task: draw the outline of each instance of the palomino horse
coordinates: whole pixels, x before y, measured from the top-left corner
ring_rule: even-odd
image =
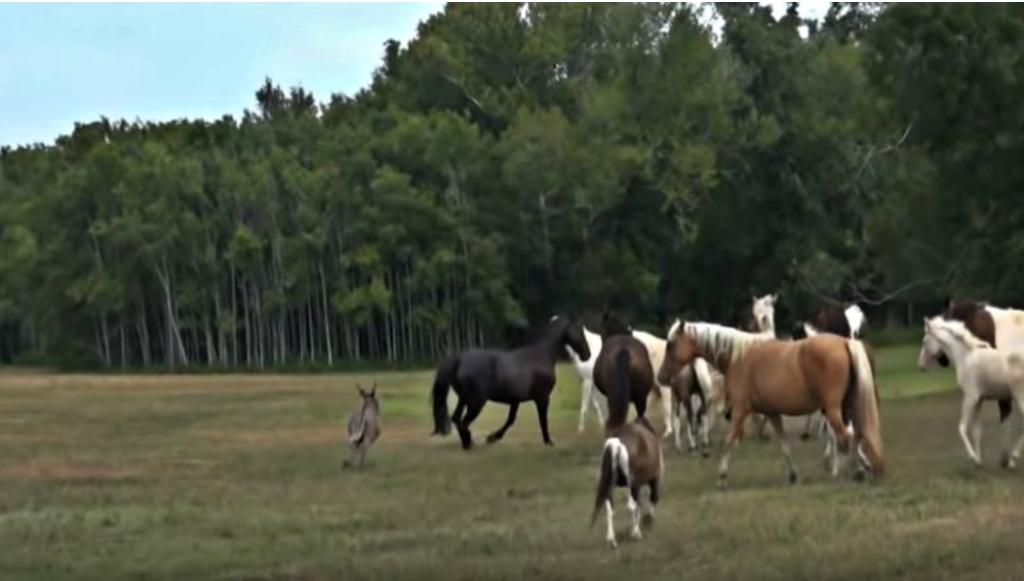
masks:
[[[786,341],[709,323],[685,323],[677,320],[668,332],[668,347],[663,365],[657,374],[663,377],[672,377],[681,366],[693,361],[698,356],[706,358],[724,374],[727,405],[733,410],[719,469],[719,486],[724,486],[728,476],[730,455],[735,441],[742,433],[743,422],[750,413],[759,412],[767,417],[778,437],[789,471],[790,482],[798,482],[799,476],[784,430],[781,416],[800,416],[822,408],[836,435],[839,449],[847,456],[862,442],[869,467],[880,478],[885,472],[875,381],[868,354],[860,341],[826,334],[795,341]],[[853,418],[853,443],[844,428],[844,416]]]
[[[971,333],[991,346],[999,348],[1024,345],[1024,311],[1013,309],[995,307],[979,301],[950,299],[942,318],[961,321]],[[1013,409],[1010,397],[997,399],[999,411],[1000,422],[1004,424]],[[938,357],[939,364],[945,368],[950,362],[944,353]]]
[[[367,452],[380,436],[381,430],[379,415],[379,403],[376,397],[376,388],[378,384],[374,383],[369,391],[365,391],[358,383],[357,388],[362,401],[360,409],[356,410],[349,416],[347,424],[347,440],[350,450],[349,456],[342,464],[342,469],[346,469],[351,466],[362,467]]]
[[[972,334],[962,322],[937,316],[931,319],[924,318],[924,335],[918,363],[922,371],[936,367],[942,355],[952,358],[957,380],[963,394],[959,433],[971,460],[978,466],[982,465],[981,446],[982,426],[978,412],[984,400],[1003,400],[1011,398],[1017,401],[1018,407],[1024,416],[1024,349],[1018,346],[995,348],[985,341]],[[1005,436],[1000,464],[1005,468],[1014,469],[1024,446],[1023,432],[1010,453],[1007,449]],[[1008,432],[1009,426],[1004,423],[1004,432]]]
[[[555,366],[558,355],[566,345],[571,346],[584,361],[592,357],[580,325],[561,315],[552,318],[543,336],[538,342],[510,351],[491,349],[469,349],[445,358],[439,363],[431,395],[435,428],[433,434],[447,435],[453,422],[456,427],[464,449],[472,448],[472,439],[469,427],[489,400],[509,405],[509,412],[505,423],[501,428],[487,436],[487,443],[499,442],[515,420],[520,403],[531,400],[535,403],[544,443],[552,446],[548,428],[547,414],[551,394],[556,383]],[[447,393],[451,385],[459,398],[453,415],[449,418],[447,406]]]
[[[601,468],[591,520],[592,527],[602,506],[606,509],[607,521],[606,540],[613,549],[616,545],[612,499],[615,487],[624,487],[629,491],[628,504],[632,520],[631,537],[638,539],[642,538],[640,508],[642,488],[646,485],[649,490],[648,518],[653,519],[654,509],[659,500],[659,484],[664,472],[664,464],[660,438],[652,424],[644,415],[639,403],[646,402],[646,396],[654,387],[654,372],[644,346],[626,330],[609,325],[607,316],[603,332],[604,344],[595,367],[595,382],[599,389],[607,393],[609,406],[605,441],[601,457]],[[637,406],[638,416],[634,422],[626,424],[630,400]]]

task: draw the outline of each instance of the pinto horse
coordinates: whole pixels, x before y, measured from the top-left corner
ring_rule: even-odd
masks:
[[[487,436],[487,444],[499,441],[515,421],[520,403],[531,400],[535,403],[543,439],[545,445],[553,445],[549,435],[547,414],[551,394],[556,383],[555,362],[566,345],[572,347],[584,362],[592,356],[580,324],[562,315],[556,315],[551,320],[543,336],[538,342],[510,351],[491,349],[469,349],[442,359],[437,366],[431,397],[435,427],[432,435],[448,435],[452,423],[457,428],[463,449],[468,450],[473,444],[469,427],[479,415],[488,400],[509,405],[507,420],[501,428]],[[453,416],[448,415],[447,394],[451,386],[459,397]]]
[[[973,335],[992,346],[999,348],[1024,345],[1024,311],[1015,309],[994,307],[984,302],[969,300],[958,300],[950,299],[942,315],[944,319],[961,321]],[[1012,400],[1008,397],[997,399],[1000,423],[1004,423],[1012,411]],[[937,361],[943,367],[948,367],[950,363],[947,354],[939,354]]]
[[[647,396],[654,388],[654,371],[646,348],[643,343],[633,336],[630,328],[606,312],[602,331],[603,347],[594,368],[595,385],[608,396],[608,417],[606,425],[606,437],[601,456],[601,468],[591,520],[591,527],[603,505],[607,516],[607,541],[613,549],[617,546],[614,530],[614,517],[612,498],[615,488],[623,487],[628,490],[628,506],[632,519],[631,536],[636,540],[642,538],[640,508],[642,488],[646,485],[649,490],[648,517],[653,520],[654,508],[659,500],[659,484],[664,472],[664,463],[660,437],[644,413]],[[637,407],[637,418],[631,423],[626,423],[630,401]]]
[[[794,341],[780,340],[710,323],[687,323],[677,320],[669,330],[666,356],[658,375],[663,378],[671,377],[684,365],[704,356],[725,375],[726,398],[732,414],[719,469],[719,487],[724,486],[728,476],[730,458],[734,442],[741,436],[744,419],[753,412],[765,414],[778,437],[789,471],[790,482],[798,482],[799,474],[784,431],[782,416],[800,416],[822,409],[836,435],[839,450],[849,458],[851,451],[862,445],[865,453],[861,459],[878,478],[885,472],[876,387],[869,356],[861,341],[825,334]],[[853,425],[852,443],[844,427],[844,418],[851,418]]]

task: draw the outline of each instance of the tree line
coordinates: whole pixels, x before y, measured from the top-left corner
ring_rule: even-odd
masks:
[[[1015,102],[1024,84],[1024,10],[1012,4],[921,4],[833,3],[822,19],[808,20],[793,2],[781,16],[756,3],[521,4],[451,4],[424,22],[408,45],[389,40],[371,85],[353,96],[337,94],[322,102],[301,87],[284,89],[269,79],[255,92],[256,107],[236,119],[135,122],[105,119],[80,123],[53,144],[0,149],[0,359],[74,365],[263,368],[276,366],[419,362],[467,346],[511,344],[558,312],[580,315],[614,305],[638,321],[658,326],[679,313],[731,323],[753,293],[779,292],[792,317],[805,317],[827,300],[859,300],[879,324],[919,324],[917,314],[955,293],[1011,303],[1021,298],[1024,219],[1017,198],[1024,189],[1024,110]]]

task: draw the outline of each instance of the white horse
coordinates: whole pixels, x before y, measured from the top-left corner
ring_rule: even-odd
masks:
[[[606,420],[601,401],[605,398],[594,388],[593,369],[602,345],[602,340],[600,335],[591,331],[583,325],[583,332],[591,353],[590,358],[586,361],[581,361],[579,356],[569,345],[565,346],[566,352],[572,361],[581,381],[581,402],[578,428],[578,432],[582,432],[584,428],[586,412],[589,407],[593,407],[602,426]]]
[[[971,333],[962,322],[937,316],[930,319],[924,318],[924,335],[918,361],[919,367],[923,370],[933,369],[939,365],[939,356],[944,355],[951,359],[955,368],[957,382],[963,394],[959,432],[971,460],[978,466],[982,465],[981,444],[982,427],[978,412],[984,400],[1014,399],[1018,409],[1024,416],[1024,348],[1017,346],[994,348]],[[1014,470],[1024,447],[1024,431],[1019,437],[1011,452],[1006,449],[1006,435],[1009,431],[1009,425],[1004,423],[1004,447],[1000,462],[1003,467]]]

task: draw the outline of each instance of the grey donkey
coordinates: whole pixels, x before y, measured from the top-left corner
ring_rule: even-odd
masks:
[[[367,393],[358,383],[357,388],[362,399],[361,407],[350,415],[347,424],[348,443],[350,450],[349,456],[342,464],[342,470],[352,466],[361,467],[367,451],[379,437],[381,432],[379,417],[379,404],[375,394],[377,385],[375,382]]]

